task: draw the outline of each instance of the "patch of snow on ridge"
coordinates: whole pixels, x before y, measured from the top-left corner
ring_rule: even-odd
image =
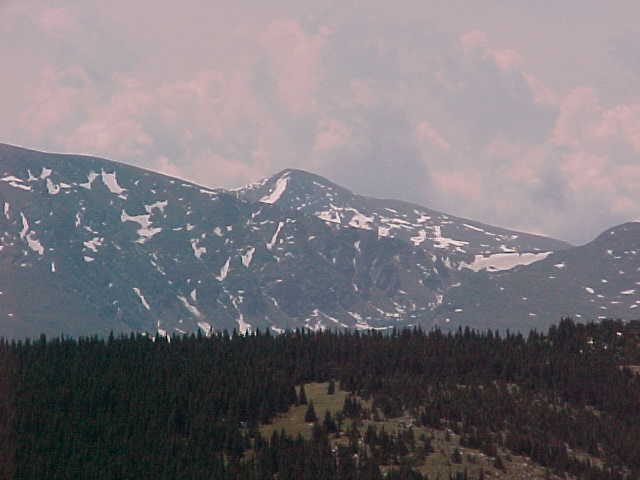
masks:
[[[469,229],[484,233],[486,233],[485,230],[482,229],[465,223],[461,224],[466,228]]]
[[[45,167],[43,167],[40,175],[40,179],[44,179],[48,178],[51,174],[52,173],[52,169]]]
[[[595,290],[593,288],[589,287],[584,287],[585,290],[590,294],[594,294],[595,292]]]
[[[60,186],[53,183],[50,178],[46,178],[46,185],[48,193],[52,195],[55,195],[59,193],[61,188]]]
[[[423,243],[427,238],[426,231],[424,230],[420,230],[417,235],[410,238],[411,242],[416,246],[417,246]]]
[[[635,289],[631,289],[629,290],[621,291],[620,294],[625,295],[631,295],[635,293]]]
[[[7,176],[0,179],[0,180],[6,182],[11,186],[15,188],[23,189],[24,190],[31,191],[31,187],[23,184],[24,180],[20,178],[13,176]]]
[[[243,299],[243,296],[236,297],[232,296],[231,299],[233,305],[239,315],[237,319],[238,327],[240,334],[244,334],[251,331],[252,326],[244,321],[244,316],[239,307],[239,303],[242,303]]]
[[[468,244],[468,242],[456,240],[450,238],[444,237],[442,235],[441,227],[437,225],[433,225],[434,235],[433,239],[434,247],[439,248],[447,248],[451,246],[460,247]]]
[[[271,193],[262,197],[259,201],[263,203],[273,204],[277,202],[286,189],[289,179],[288,173],[277,179],[275,187]]]
[[[194,255],[197,259],[201,259],[202,255],[207,253],[207,251],[206,247],[200,247],[198,244],[199,240],[197,239],[190,239],[190,241],[194,254]]]
[[[90,190],[92,186],[93,181],[98,177],[98,174],[93,171],[91,171],[88,175],[86,183],[80,183],[79,186],[86,189]]]
[[[164,201],[157,201],[151,204],[147,205],[145,205],[145,209],[147,213],[152,214],[154,209],[158,209],[162,215],[164,212],[164,208],[168,205],[168,201],[166,200]]]
[[[145,308],[150,311],[150,307],[147,301],[141,292],[140,288],[134,287],[132,289],[136,294]]]
[[[24,214],[21,213],[23,227],[20,233],[20,238],[26,241],[30,249],[40,255],[44,255],[44,248],[40,241],[35,237],[35,232],[29,230],[30,228],[27,220]]]
[[[131,221],[139,224],[140,228],[136,231],[140,237],[137,241],[139,243],[143,243],[154,236],[162,230],[161,228],[151,227],[150,214],[144,215],[136,215],[134,216],[130,215],[123,209],[121,213],[121,221],[124,222]]]
[[[241,255],[243,265],[247,268],[249,267],[252,261],[253,255],[255,251],[255,247],[250,247],[246,252],[245,254]]]
[[[220,270],[220,274],[215,277],[218,281],[223,281],[227,277],[229,269],[230,260],[230,256],[223,265]]]
[[[104,238],[102,237],[95,237],[90,240],[83,242],[84,246],[92,251],[97,253],[97,247],[102,246]]]
[[[7,220],[11,219],[10,218],[10,204],[9,202],[5,202],[4,205],[4,214]]]
[[[337,211],[332,209],[333,210],[317,212],[314,214],[319,218],[327,222],[336,223],[341,223],[341,219],[340,215]]]
[[[267,249],[271,250],[275,244],[277,240],[279,234],[281,230],[284,225],[284,222],[280,221],[282,222],[279,222],[278,226],[270,242],[266,244]]]
[[[349,223],[350,226],[357,228],[369,230],[372,229],[371,225],[374,219],[373,217],[367,216],[354,209],[353,208],[354,214]]]
[[[115,172],[109,173],[105,172],[104,169],[101,172],[102,180],[104,184],[112,194],[119,195],[127,191],[118,184]]]
[[[200,321],[201,322],[197,322],[198,327],[202,330],[206,336],[210,336],[213,330],[211,326],[208,322]]]
[[[190,304],[186,298],[186,297],[178,295],[177,297],[181,302],[186,309],[194,316],[198,318],[202,316],[201,312],[198,309],[198,308]]]
[[[485,269],[491,272],[507,270],[520,265],[528,265],[544,259],[552,253],[550,250],[549,252],[535,253],[499,253],[486,256],[480,255],[475,255],[474,261],[469,264],[462,262],[459,268],[465,268],[477,272]]]

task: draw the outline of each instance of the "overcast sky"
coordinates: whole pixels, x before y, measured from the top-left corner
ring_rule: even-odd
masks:
[[[640,217],[640,8],[638,0],[492,1],[426,1],[182,0],[176,3],[153,0],[0,0],[0,141],[50,151],[93,154],[174,175],[211,187],[236,187],[289,167],[313,171],[362,194],[410,200],[439,210],[501,226],[544,234],[584,244],[609,226]]]

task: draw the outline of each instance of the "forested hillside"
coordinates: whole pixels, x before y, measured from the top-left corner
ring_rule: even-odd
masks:
[[[618,321],[584,326],[565,320],[547,334],[505,335],[459,330],[455,335],[416,330],[396,331],[390,334],[347,332],[342,333],[295,331],[276,336],[258,332],[248,335],[225,334],[150,338],[142,335],[101,339],[56,339],[1,344],[0,437],[4,478],[33,479],[240,479],[517,478],[515,456],[530,459],[550,478],[555,475],[584,479],[640,479],[640,417],[640,378],[621,366],[636,362],[637,346],[633,331]],[[340,411],[324,410],[304,393],[311,383],[325,382],[342,399]],[[298,436],[279,428],[281,417],[296,408],[303,408],[310,433]],[[442,455],[444,436],[458,439],[443,477],[426,468],[432,455]],[[391,419],[402,419],[403,429],[390,430]]]

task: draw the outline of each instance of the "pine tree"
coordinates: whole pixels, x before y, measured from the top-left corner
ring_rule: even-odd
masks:
[[[329,395],[333,395],[335,392],[335,383],[333,379],[331,379],[329,383],[327,394]]]
[[[312,423],[317,421],[318,419],[314,408],[313,401],[308,402],[308,407],[306,411],[304,419],[306,423]]]
[[[298,405],[307,405],[307,398],[304,386],[304,384],[303,383],[300,387],[300,389],[298,399]]]
[[[336,433],[337,429],[337,426],[329,410],[326,410],[324,419],[323,424],[325,428],[328,433]]]

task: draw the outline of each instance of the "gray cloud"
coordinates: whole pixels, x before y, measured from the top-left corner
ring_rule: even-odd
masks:
[[[180,3],[126,2],[6,0],[0,3],[0,56],[3,60],[3,83],[0,92],[0,141],[48,150],[90,153],[158,170],[212,186],[233,187],[288,167],[310,169],[354,190],[371,195],[400,198],[489,223],[552,235],[575,242],[588,241],[606,227],[638,216],[640,177],[640,115],[635,20],[640,12],[637,2],[566,1],[549,6],[538,2],[490,0],[479,5],[460,0],[386,2],[373,0],[364,7],[355,2],[211,2],[188,0]]]

